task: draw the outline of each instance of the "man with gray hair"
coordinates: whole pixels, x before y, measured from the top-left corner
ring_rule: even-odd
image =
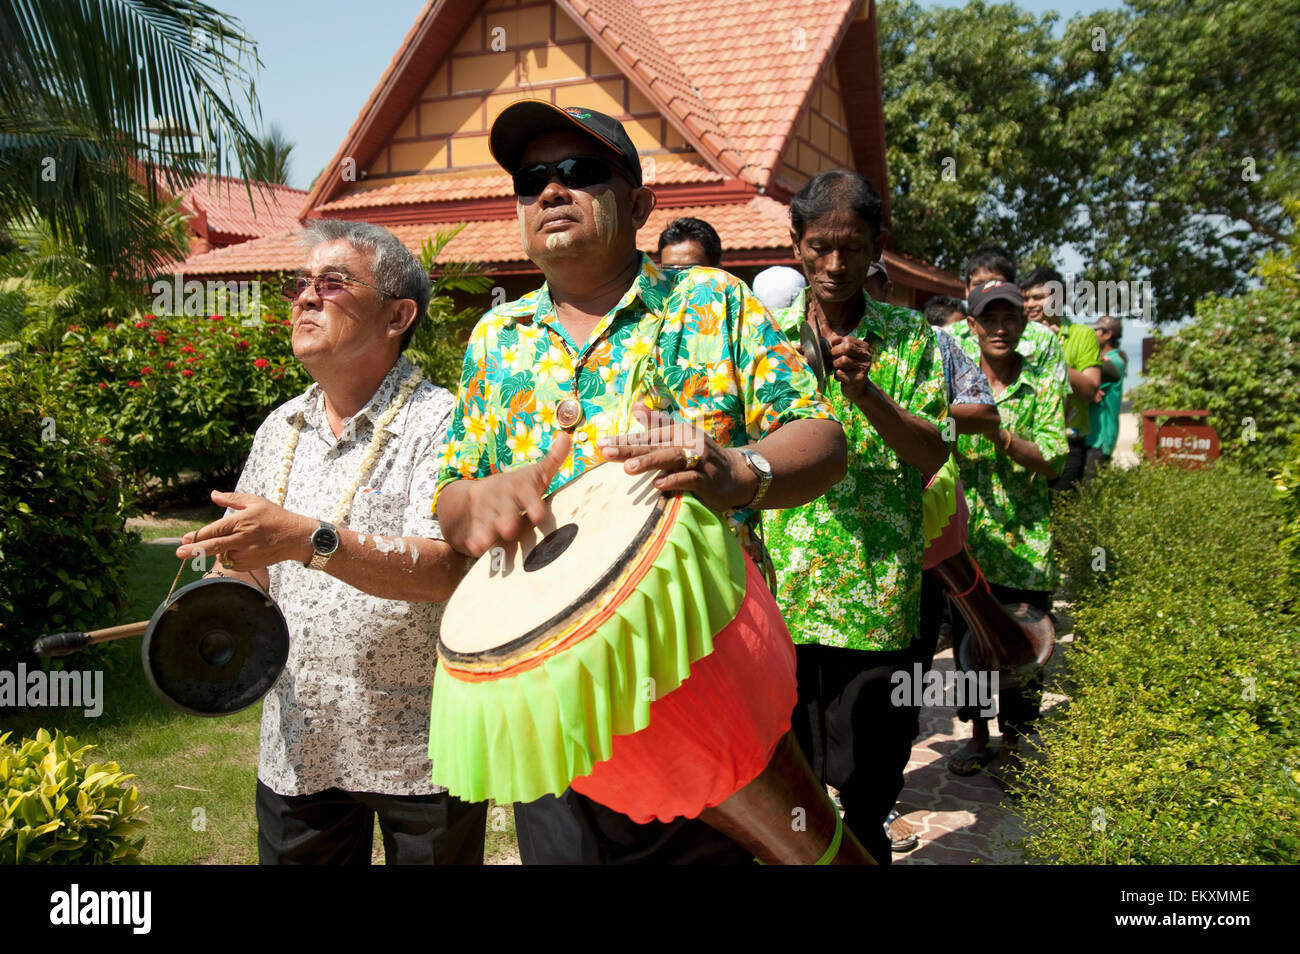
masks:
[[[212,501],[228,509],[224,517],[184,537],[177,556],[217,555],[214,571],[265,587],[284,613],[292,637],[288,664],[264,701],[257,793],[259,859],[263,864],[370,863],[375,817],[381,826],[387,863],[482,864],[487,806],[463,802],[432,785],[427,753],[429,704],[436,659],[436,635],[445,603],[468,565],[445,541],[429,506],[438,475],[437,454],[455,401],[448,392],[428,382],[402,354],[424,316],[430,297],[429,275],[408,249],[387,230],[363,223],[319,219],[306,229],[306,265],[282,289],[292,306],[294,354],[316,383],[271,413],[259,428],[235,493],[212,492]]]

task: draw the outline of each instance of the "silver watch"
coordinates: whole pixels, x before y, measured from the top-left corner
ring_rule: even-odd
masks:
[[[310,539],[314,554],[311,560],[305,564],[306,568],[314,570],[323,570],[329,559],[338,548],[340,542],[337,529],[331,524],[321,520],[317,529],[311,534]]]
[[[752,450],[742,450],[741,453],[747,464],[760,481],[755,494],[749,502],[743,505],[746,509],[755,508],[766,494],[771,484],[773,477],[771,466],[763,456]]]

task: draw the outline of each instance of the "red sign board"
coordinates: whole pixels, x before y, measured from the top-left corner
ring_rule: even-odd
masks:
[[[1205,421],[1209,411],[1201,410],[1182,411],[1172,410],[1151,410],[1143,412],[1143,448],[1146,457],[1157,462],[1190,469],[1197,469],[1207,466],[1219,457],[1220,445],[1217,433]]]

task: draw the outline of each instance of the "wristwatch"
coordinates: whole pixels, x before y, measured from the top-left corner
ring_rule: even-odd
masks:
[[[762,455],[750,450],[740,450],[746,463],[759,480],[757,491],[750,501],[742,506],[747,509],[754,508],[763,499],[769,488],[773,478],[772,470],[769,463]]]
[[[339,547],[339,536],[336,528],[328,522],[320,521],[317,529],[311,534],[310,539],[314,554],[311,560],[304,564],[306,568],[314,570],[323,570],[328,560]]]

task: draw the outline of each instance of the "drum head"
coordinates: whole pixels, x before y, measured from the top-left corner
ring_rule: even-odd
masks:
[[[654,473],[627,475],[621,464],[603,464],[589,470],[547,499],[549,519],[518,544],[494,548],[478,559],[449,600],[440,628],[439,651],[443,658],[471,668],[499,670],[581,614],[598,609],[657,530],[666,511],[669,498],[653,486]]]
[[[199,716],[217,716],[235,713],[257,702],[271,688],[286,664],[289,648],[288,629],[280,609],[259,588],[239,580],[217,577],[196,581],[178,591],[154,612],[142,645],[142,662],[149,684],[165,703],[180,711]]]

